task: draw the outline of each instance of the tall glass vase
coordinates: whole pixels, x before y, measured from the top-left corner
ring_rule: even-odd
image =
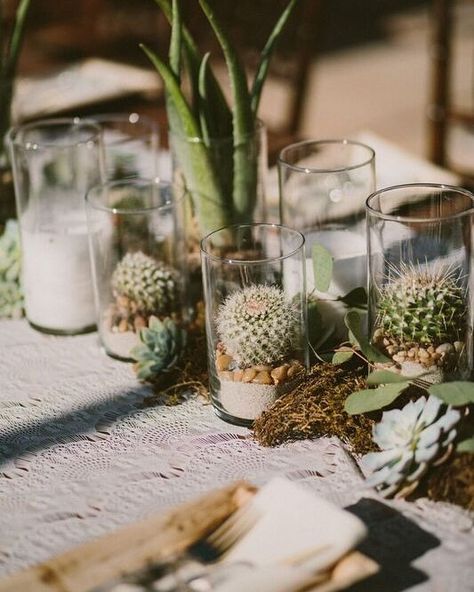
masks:
[[[431,184],[408,184],[383,189],[372,194],[367,201],[368,246],[369,250],[369,330],[372,341],[387,358],[387,366],[394,371],[408,377],[419,377],[428,382],[439,382],[471,378],[473,367],[473,303],[472,284],[474,195],[462,188]]]
[[[348,338],[344,318],[347,308],[344,297],[355,289],[366,285],[366,251],[365,200],[375,189],[375,152],[369,147],[356,141],[335,139],[318,141],[311,140],[290,145],[281,151],[278,162],[280,190],[280,210],[282,223],[298,230],[304,234],[306,240],[307,288],[312,303],[316,300],[320,316],[316,333],[312,338],[313,346],[317,348],[336,344]],[[326,291],[318,291],[313,269],[312,254],[313,247],[318,244],[328,250],[333,258],[333,270],[331,283]]]
[[[182,136],[175,133],[169,133],[169,141],[172,153],[172,178],[177,191],[184,196],[185,201],[183,226],[185,230],[187,257],[192,298],[195,303],[202,301],[202,285],[201,280],[199,246],[200,240],[211,232],[228,225],[244,223],[264,222],[266,218],[265,187],[267,168],[267,138],[265,126],[258,120],[255,132],[243,138],[239,145],[235,145],[233,137],[201,139]]]

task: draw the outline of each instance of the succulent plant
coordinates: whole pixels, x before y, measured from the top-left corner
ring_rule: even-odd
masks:
[[[124,296],[134,302],[138,310],[146,314],[166,314],[171,310],[173,303],[177,297],[177,285],[174,270],[140,251],[132,253],[127,253],[118,264],[112,276],[112,287],[115,296]]]
[[[381,291],[378,306],[378,316],[376,324],[383,332],[385,336],[393,338],[400,342],[413,342],[419,344],[437,344],[456,341],[462,336],[462,330],[467,310],[464,290],[459,284],[460,272],[452,267],[440,267],[429,270],[422,269],[418,266],[401,265],[400,269],[392,269],[387,282]]]
[[[396,409],[383,413],[381,422],[373,427],[373,439],[382,451],[369,453],[362,458],[362,466],[372,474],[367,480],[368,485],[376,487],[384,497],[404,497],[416,489],[420,479],[432,464],[440,464],[449,454],[452,442],[457,434],[456,425],[461,417],[461,412],[450,407],[446,409],[442,401],[431,394],[428,399],[421,397],[415,401],[410,402],[401,409]]]
[[[263,285],[251,285],[228,296],[218,311],[216,322],[218,335],[227,353],[242,367],[247,367],[260,364],[270,364],[283,359],[290,354],[296,345],[297,337],[297,322],[298,318],[295,306],[285,298],[284,292],[278,287]]]
[[[184,348],[186,341],[186,332],[174,320],[169,317],[161,320],[153,316],[150,319],[148,328],[145,328],[140,331],[140,339],[142,343],[134,347],[131,351],[132,358],[136,360],[135,369],[138,378],[145,381],[150,380],[158,374],[170,371],[176,364]]]
[[[21,255],[18,224],[15,220],[9,220],[6,225],[4,232],[0,238],[0,317],[13,318],[18,318],[22,316],[23,310],[23,295],[20,283],[20,275]]]

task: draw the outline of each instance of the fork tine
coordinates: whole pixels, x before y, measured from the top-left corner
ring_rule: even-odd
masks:
[[[259,518],[259,514],[255,508],[253,508],[251,502],[244,506],[235,512],[206,539],[206,544],[209,545],[222,556],[225,553],[255,525]]]

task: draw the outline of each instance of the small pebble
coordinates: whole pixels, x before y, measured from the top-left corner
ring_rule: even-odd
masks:
[[[226,354],[222,354],[224,355],[219,356],[216,361],[216,366],[219,372],[220,371],[224,371],[228,369],[230,364],[232,361],[232,357]]]
[[[268,371],[260,371],[255,377],[252,382],[257,384],[272,385],[273,383],[272,379]]]
[[[234,373],[230,371],[221,371],[223,372],[219,372],[218,375],[221,380],[224,380],[233,382],[234,380]]]
[[[288,365],[284,365],[276,368],[271,371],[271,376],[275,384],[279,384],[280,382],[284,381],[287,376],[288,370]]]
[[[139,332],[138,331],[146,327],[147,326],[147,322],[146,321],[143,317],[139,316],[136,316],[133,323],[134,325],[135,331]]]
[[[426,349],[422,348],[420,348],[418,352],[418,356],[423,359],[427,359],[431,356],[430,355]]]
[[[255,365],[254,367],[257,372],[271,372],[272,368],[271,366],[267,365]]]
[[[454,348],[452,344],[448,343],[443,343],[436,348],[436,353],[441,354],[445,354],[450,353],[454,351]]]
[[[298,362],[294,362],[288,369],[288,370],[287,374],[288,378],[292,378],[297,375],[300,372],[301,368],[301,364]]]
[[[234,377],[234,382],[241,382],[243,378],[244,372],[243,370],[239,369],[236,370],[235,369],[233,373]]]
[[[126,332],[128,329],[128,324],[126,319],[122,319],[119,324],[118,327],[118,331],[121,332]]]
[[[256,376],[257,375],[257,371],[253,368],[246,368],[243,373],[242,382],[247,383],[251,382]]]

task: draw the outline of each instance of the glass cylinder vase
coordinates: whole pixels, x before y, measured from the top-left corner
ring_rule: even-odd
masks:
[[[387,361],[384,366],[407,377],[418,377],[430,383],[471,379],[473,366],[473,323],[472,278],[474,195],[462,188],[433,184],[410,184],[386,188],[372,194],[367,201],[368,246],[369,250],[369,330],[372,341],[386,357]]]
[[[92,121],[72,119],[50,119],[29,124],[10,130],[8,137],[12,161],[17,208],[20,226],[22,254],[22,281],[25,298],[26,317],[33,327],[44,332],[59,334],[75,334],[95,329],[96,317],[92,285],[84,197],[88,189],[102,180],[103,149],[100,126]]]
[[[93,187],[87,194],[86,199],[94,286],[99,319],[98,324],[101,341],[107,354],[120,360],[132,361],[131,350],[140,343],[139,334],[141,329],[148,327],[153,317],[163,321],[167,318],[180,327],[183,323],[186,315],[184,304],[185,286],[185,274],[182,263],[182,233],[178,225],[176,212],[179,206],[179,200],[175,200],[171,184],[163,181],[136,178],[110,182]]]
[[[307,284],[310,301],[316,300],[322,323],[312,341],[316,348],[322,347],[325,339],[327,345],[334,345],[347,338],[347,330],[344,324],[344,316],[347,311],[347,303],[342,299],[356,288],[366,285],[366,253],[365,200],[375,189],[375,153],[372,148],[358,142],[345,139],[311,140],[289,145],[281,151],[278,161],[280,192],[280,208],[281,222],[298,230],[304,234],[306,242]],[[318,244],[329,251],[333,259],[332,279],[327,291],[316,290],[318,284],[314,277],[312,255],[313,247]]]
[[[242,137],[237,144],[232,136],[205,139],[197,137],[186,137],[173,132],[169,132],[169,142],[172,154],[172,179],[178,191],[184,195],[185,203],[183,219],[183,225],[185,229],[187,260],[192,300],[195,304],[203,299],[200,265],[199,245],[202,238],[221,227],[234,224],[262,222],[266,221],[265,187],[267,171],[267,138],[266,129],[262,122],[257,121],[255,132]]]
[[[277,225],[265,224],[229,226],[212,233],[202,240],[201,250],[206,316],[206,325],[211,398],[216,412],[224,420],[241,425],[249,425],[282,394],[286,392],[303,376],[308,364],[308,349],[306,329],[306,301],[304,251],[304,237],[297,231]]]

